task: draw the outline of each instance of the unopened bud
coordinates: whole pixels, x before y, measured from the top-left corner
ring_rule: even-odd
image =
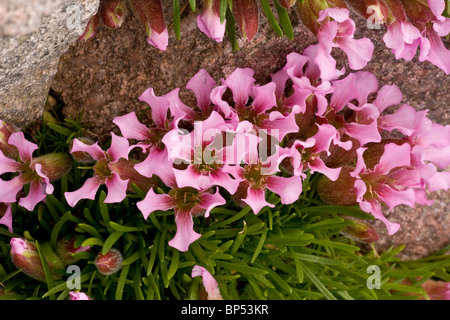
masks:
[[[345,216],[344,219],[354,221],[354,224],[345,228],[342,233],[348,237],[356,241],[366,243],[371,243],[376,241],[379,239],[379,235],[373,226],[368,223],[364,221],[353,217]]]
[[[333,205],[338,205],[349,206],[357,204],[357,198],[354,186],[356,179],[348,174],[355,169],[349,166],[344,166],[341,170],[339,177],[335,182],[331,180],[325,176],[321,176],[318,182],[317,191],[320,197],[325,203]]]
[[[77,248],[74,247],[75,238],[69,239],[71,240],[62,239],[58,241],[56,251],[58,255],[65,264],[71,264],[78,261],[79,259],[73,256],[74,253],[85,252],[90,250],[89,246],[85,247],[81,246]]]
[[[43,266],[39,255],[35,245],[31,242],[21,238],[12,238],[10,242],[11,250],[11,259],[15,266],[23,271],[27,275],[32,278],[43,282],[46,279]],[[41,246],[41,253],[46,259],[46,261],[50,269],[53,279],[60,279],[61,275],[52,271],[63,270],[63,264],[61,261],[52,250],[50,244],[48,243]]]
[[[430,300],[450,300],[450,282],[439,281],[431,280],[432,279],[425,281],[422,285],[422,287],[426,292]]]
[[[111,249],[104,255],[100,252],[95,259],[94,262],[99,272],[104,275],[111,275],[117,273],[122,267],[123,258],[121,252],[116,249]]]
[[[281,5],[287,9],[289,9],[295,4],[296,0],[279,0],[280,5]]]
[[[85,293],[81,292],[69,292],[69,300],[91,300]]]
[[[71,152],[71,154],[74,160],[75,160],[81,164],[90,164],[94,162],[95,161],[87,152],[81,151],[77,151],[75,152]],[[92,145],[95,143],[92,139],[85,137],[81,137],[76,139],[88,145]],[[70,144],[70,149],[72,149],[73,143],[73,139]]]
[[[89,21],[83,34],[77,39],[81,42],[85,42],[93,38],[95,35],[98,29],[101,20],[100,13],[100,9],[99,12],[94,15]]]
[[[44,155],[34,159],[31,161],[35,164],[40,164],[42,167],[42,171],[49,179],[51,181],[59,180],[62,176],[70,171],[72,167],[72,160],[71,156],[65,153],[52,153],[50,154]]]
[[[109,163],[109,168],[120,176],[121,180],[129,180],[128,187],[128,191],[133,192],[132,183],[136,184],[143,192],[146,192],[153,188],[157,186],[159,182],[157,178],[153,177],[149,178],[142,175],[133,168],[139,162],[132,159],[128,159],[120,158],[117,162]]]
[[[257,32],[258,28],[259,13],[258,6],[256,0],[233,0],[233,12],[242,35],[247,41],[251,41]]]
[[[101,19],[105,26],[109,28],[114,29],[121,27],[124,19],[125,13],[125,0],[102,0],[100,6],[100,13]]]
[[[408,17],[410,21],[416,24],[426,23],[430,21],[434,16],[431,10],[428,5],[421,3],[418,1],[403,0],[400,2],[402,2],[405,12]]]
[[[49,111],[45,110],[43,113],[43,123],[47,124],[49,123],[53,124],[57,124],[58,122],[58,121]]]
[[[14,127],[14,126],[4,121],[0,120],[0,149],[6,157],[17,160],[19,156],[18,148],[12,145],[8,144],[9,137],[10,137],[12,133],[17,132],[17,131]]]
[[[401,0],[383,0],[383,1],[387,6],[391,15],[397,19],[401,21],[405,21],[407,20],[407,16]]]

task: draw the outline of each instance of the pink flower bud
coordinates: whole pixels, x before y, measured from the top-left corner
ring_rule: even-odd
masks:
[[[289,9],[295,4],[296,0],[279,0],[280,5],[281,5],[287,9]]]
[[[76,248],[74,246],[75,238],[73,238],[69,240],[62,239],[58,241],[56,250],[58,255],[65,264],[70,264],[80,260],[75,257],[72,256],[72,254],[81,252],[85,252],[90,250],[89,246],[85,247],[81,246]]]
[[[344,219],[354,221],[354,225],[348,226],[341,232],[348,237],[356,241],[366,243],[371,243],[377,241],[379,238],[377,231],[368,223],[362,220],[351,217],[345,216]]]
[[[91,300],[85,293],[81,292],[69,292],[70,297],[69,300]]]
[[[11,250],[11,259],[15,266],[23,271],[27,275],[32,278],[41,281],[45,281],[46,278],[41,260],[37,250],[34,244],[24,239],[18,238],[12,238],[10,242]],[[53,279],[58,279],[62,277],[57,273],[52,272],[58,269],[63,270],[63,265],[61,261],[51,249],[50,243],[45,243],[41,245],[41,253],[46,259],[48,265],[52,273]]]
[[[122,267],[123,258],[121,252],[116,249],[111,249],[104,255],[101,253],[98,254],[94,262],[99,272],[104,275],[111,275],[117,273]]]
[[[164,19],[161,2],[160,0],[131,0],[131,5],[135,14],[139,19],[143,26],[145,27],[147,35],[147,40],[149,44],[165,52],[168,44],[168,31]]]
[[[79,37],[78,41],[82,42],[86,42],[94,37],[98,29],[101,19],[100,15],[100,11],[94,15],[89,21],[83,34]]]
[[[114,29],[121,27],[124,19],[125,11],[125,0],[103,0],[100,4],[100,13],[101,19],[105,26],[109,28]]]
[[[111,170],[117,173],[123,181],[129,180],[128,185],[128,191],[133,192],[132,183],[136,184],[142,191],[147,192],[152,188],[158,185],[158,178],[152,176],[151,178],[146,177],[140,174],[134,167],[138,162],[138,161],[132,159],[128,159],[121,158],[115,163],[111,163],[110,166]]]
[[[431,300],[450,300],[450,282],[439,281],[435,281],[430,279],[430,280],[425,281],[422,285],[422,287],[426,292]]]
[[[258,29],[258,25],[259,13],[258,6],[255,0],[233,0],[233,11],[242,35],[247,41],[251,41],[255,35]]]
[[[205,300],[222,300],[222,298],[217,281],[214,278],[206,269],[200,266],[197,265],[193,267],[191,276],[193,277],[202,276],[204,290],[206,291],[207,296]]]
[[[72,159],[69,154],[61,153],[52,153],[33,159],[31,165],[36,164],[40,164],[41,166],[42,173],[51,181],[59,180],[62,176],[70,171],[72,167]]]

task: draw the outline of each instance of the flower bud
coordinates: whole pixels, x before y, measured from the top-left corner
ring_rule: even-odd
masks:
[[[91,300],[85,293],[81,292],[75,292],[71,291],[73,292],[69,292],[70,297],[69,300]]]
[[[342,231],[344,235],[356,241],[366,243],[371,243],[376,241],[379,239],[379,235],[373,226],[368,223],[364,221],[353,217],[345,216],[344,219],[354,221],[354,225],[348,226]]]
[[[296,0],[279,0],[280,5],[281,5],[287,9],[289,9],[295,4]]]
[[[40,257],[34,244],[24,239],[18,238],[12,238],[10,242],[11,250],[11,259],[15,266],[23,271],[27,275],[32,278],[44,282],[46,278]],[[53,278],[54,280],[61,278],[61,275],[52,271],[62,270],[64,266],[61,261],[51,249],[50,243],[44,243],[41,247],[41,254],[45,257]]]
[[[95,161],[87,152],[79,151],[74,151],[76,152],[71,152],[71,154],[73,158],[74,159],[81,164],[90,164],[94,162]],[[88,145],[92,145],[95,143],[92,139],[85,137],[81,137],[76,139]],[[72,149],[73,143],[73,139],[70,144],[70,149]]]
[[[343,148],[333,143],[331,143],[329,150],[329,155],[325,152],[321,153],[321,158],[324,162],[327,167],[333,168],[337,168],[348,164],[355,160],[357,156],[356,150],[360,147],[359,141],[345,134],[341,136],[341,141],[344,142],[348,141],[352,141],[352,147],[350,150],[346,150]]]
[[[133,168],[139,162],[132,159],[128,159],[120,158],[117,162],[113,162],[109,164],[110,169],[114,172],[118,174],[122,180],[129,180],[128,187],[128,191],[133,192],[132,183],[136,184],[143,192],[147,192],[152,188],[158,185],[158,178],[154,177],[149,178],[142,175]]]
[[[430,300],[450,300],[450,282],[439,281],[435,281],[430,279],[430,280],[425,281],[422,285],[422,287],[426,292]]]
[[[57,124],[58,122],[58,121],[49,111],[45,110],[43,113],[43,123],[47,124],[49,123],[53,124]]]
[[[407,19],[406,13],[401,0],[383,0],[383,1],[387,6],[391,15],[397,19],[401,21],[406,21]]]
[[[165,24],[162,8],[161,1],[159,0],[131,0],[131,5],[135,14],[139,19],[143,26],[145,27],[147,35],[147,42],[150,44],[163,51],[165,51],[167,47],[168,43],[168,31]]]
[[[100,11],[94,15],[89,21],[83,34],[79,37],[78,41],[82,42],[86,42],[94,37],[98,29],[101,19],[100,15]]]
[[[122,267],[123,258],[121,252],[116,249],[111,249],[104,255],[100,252],[95,259],[94,262],[99,272],[104,275],[111,275],[117,273]]]
[[[74,247],[75,238],[69,239],[71,240],[62,239],[58,241],[56,251],[58,255],[61,259],[63,263],[67,264],[71,264],[77,262],[79,259],[75,257],[71,256],[75,253],[84,252],[91,250],[89,246],[85,247],[81,246],[77,248]]]
[[[318,182],[317,191],[322,200],[327,204],[349,206],[357,204],[357,198],[356,193],[354,189],[356,178],[350,176],[350,172],[354,170],[354,168],[349,166],[344,166],[341,170],[340,174],[337,180],[333,181],[329,179],[325,176],[321,176]]]
[[[233,12],[237,22],[242,35],[247,41],[251,41],[257,32],[258,28],[258,24],[259,14],[258,6],[255,0],[233,0]]]
[[[105,26],[109,28],[114,29],[121,27],[124,20],[125,12],[125,0],[103,0],[100,4],[100,13],[101,19]]]
[[[416,24],[419,23],[426,23],[433,19],[434,16],[430,8],[426,5],[418,1],[402,0],[402,3],[406,14],[410,20],[412,22]]]
[[[41,156],[32,160],[32,164],[40,164],[42,167],[42,171],[49,179],[51,181],[59,180],[62,176],[70,171],[72,167],[72,159],[69,154],[63,153],[53,153]]]
[[[8,144],[9,137],[10,137],[12,133],[17,132],[17,130],[10,124],[4,121],[0,120],[0,149],[6,157],[16,160],[19,156],[18,148],[12,145]]]

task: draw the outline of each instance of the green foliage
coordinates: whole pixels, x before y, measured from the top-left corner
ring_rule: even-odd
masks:
[[[34,241],[41,255],[43,245],[48,243],[54,248],[58,240],[76,238],[75,246],[90,246],[92,251],[73,254],[79,259],[75,264],[81,268],[81,290],[96,300],[173,300],[198,299],[202,278],[191,278],[193,265],[200,265],[207,269],[218,282],[223,299],[262,300],[315,300],[319,299],[342,300],[415,299],[424,294],[421,284],[428,279],[450,281],[450,257],[445,254],[447,247],[429,257],[414,261],[403,261],[396,257],[403,247],[392,248],[380,254],[373,249],[363,251],[355,242],[341,234],[342,229],[355,222],[343,218],[344,215],[367,219],[368,215],[353,207],[328,206],[322,203],[315,193],[316,175],[311,175],[305,180],[301,197],[291,205],[280,204],[278,196],[268,193],[268,200],[275,208],[266,207],[256,216],[249,207],[239,208],[230,198],[227,205],[213,209],[209,218],[200,217],[194,218],[194,229],[203,235],[183,253],[167,245],[176,230],[173,211],[153,212],[145,222],[136,204],[145,194],[136,187],[121,204],[105,204],[105,190],[99,191],[95,200],[83,200],[74,209],[68,206],[63,196],[65,191],[79,188],[86,177],[86,172],[76,162],[72,171],[54,184],[55,191],[31,213],[13,203],[14,231],[13,235],[0,225],[0,284],[5,295],[0,295],[0,299],[38,299],[63,300],[68,298],[69,292],[66,281],[71,274],[64,273],[60,279],[52,277],[45,259],[41,258],[47,280],[43,283],[28,277],[14,266],[9,257],[9,242],[12,237],[23,237]],[[69,139],[84,131],[80,123],[66,120],[53,126],[41,126],[37,141],[51,150],[56,147],[48,141],[59,141],[64,150],[68,150]],[[123,256],[123,266],[119,273],[107,277],[99,273],[93,262],[98,253],[105,253],[112,248],[119,250]],[[379,266],[381,276],[381,289],[368,289],[367,282],[371,274],[367,272],[369,266]],[[58,128],[73,130],[70,134]]]

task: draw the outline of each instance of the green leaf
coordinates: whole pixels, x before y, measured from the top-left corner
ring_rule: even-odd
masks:
[[[47,126],[54,131],[63,135],[64,136],[69,136],[73,133],[72,130],[68,129],[56,124],[51,123],[47,123]]]
[[[173,0],[173,20],[174,32],[177,39],[179,40],[181,39],[180,20],[180,5],[179,0]]]
[[[123,233],[128,232],[132,232],[139,231],[139,228],[135,227],[128,226],[124,226],[115,222],[111,221],[110,220],[109,224],[113,230],[123,232]]]
[[[54,286],[53,276],[52,275],[46,259],[42,252],[41,247],[38,241],[35,241],[35,245],[39,255],[44,271],[45,278],[48,290],[51,290]],[[50,299],[53,300],[55,299],[54,295],[49,295]]]
[[[127,276],[129,271],[130,265],[126,265],[122,267],[122,269],[119,278],[116,288],[115,300],[122,300],[123,293],[126,280],[127,280]]]
[[[97,229],[90,225],[82,223],[81,223],[77,225],[76,231],[82,233],[86,232],[90,234],[95,237],[100,238],[98,239],[103,239],[103,238],[97,230]]]
[[[226,15],[226,34],[231,44],[233,52],[235,52],[239,51],[239,46],[237,41],[236,30],[236,21],[233,14],[231,10],[227,10]]]
[[[105,255],[114,245],[117,241],[123,234],[123,232],[117,231],[112,232],[109,237],[105,240],[102,250],[102,254]]]
[[[82,246],[91,246],[91,247],[96,245],[103,246],[104,244],[104,242],[100,239],[96,237],[92,237],[88,238],[82,242]]]
[[[283,29],[284,33],[288,39],[293,40],[294,38],[294,34],[292,26],[292,24],[289,17],[288,12],[285,8],[281,6],[277,0],[274,0],[274,2],[278,15],[281,25]]]
[[[102,190],[100,193],[98,202],[101,215],[106,225],[107,226],[109,227],[110,218],[107,203],[104,202],[106,198],[106,193]]]
[[[304,263],[300,262],[301,265],[306,276],[317,288],[324,296],[326,299],[331,300],[338,300],[333,295],[325,286],[316,276]]]
[[[196,9],[196,0],[189,0],[189,4],[190,4],[191,11],[195,13]]]
[[[220,23],[223,24],[225,22],[227,9],[228,9],[228,0],[220,0],[220,6],[219,10],[220,14]]]
[[[174,249],[172,254],[172,258],[167,275],[167,276],[169,280],[174,276],[178,269],[179,261],[179,251],[176,249]]]
[[[283,36],[283,32],[278,23],[273,13],[267,0],[261,0],[261,4],[266,17],[267,17],[269,23],[272,27],[278,36]]]
[[[263,247],[264,243],[266,239],[267,233],[267,228],[266,225],[263,229],[260,239],[256,248],[253,254],[251,261],[252,264],[256,259],[261,251],[261,250]]]
[[[241,263],[237,263],[221,261],[217,261],[217,265],[223,268],[225,268],[233,272],[235,272],[234,271],[252,275],[253,274],[260,274],[264,275],[268,273],[266,270],[263,270],[259,268],[249,266],[245,264]]]
[[[360,250],[360,248],[356,246],[338,242],[334,241],[325,240],[319,239],[313,239],[312,238],[311,243],[320,245],[328,247],[332,247],[338,249],[339,249],[350,252],[356,252]]]

